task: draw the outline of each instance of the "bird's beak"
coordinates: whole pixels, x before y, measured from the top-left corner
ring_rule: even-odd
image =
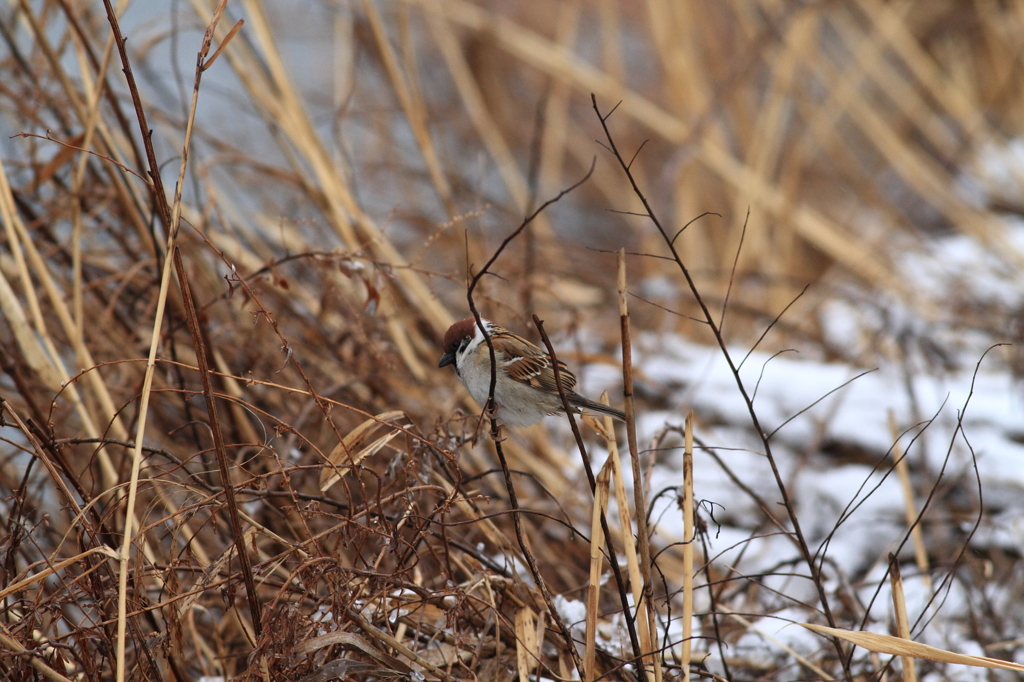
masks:
[[[441,356],[438,366],[439,368],[444,367],[448,365],[454,364],[456,361],[455,352],[447,352]]]

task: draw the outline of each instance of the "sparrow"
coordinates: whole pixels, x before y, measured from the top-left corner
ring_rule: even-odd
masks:
[[[482,323],[494,347],[496,363],[496,378],[494,394],[497,419],[508,426],[518,428],[530,426],[548,415],[563,411],[550,356],[532,343],[498,325],[483,318]],[[486,340],[473,317],[454,323],[445,334],[439,368],[454,364],[458,376],[476,402],[484,407],[488,399],[491,376],[490,352]],[[592,401],[574,392],[576,378],[559,359],[559,376],[569,404],[577,414],[584,408],[625,422],[625,413],[608,406]]]

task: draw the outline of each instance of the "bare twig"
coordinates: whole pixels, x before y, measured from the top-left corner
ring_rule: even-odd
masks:
[[[650,535],[647,521],[644,477],[641,471],[639,448],[637,442],[632,360],[632,341],[630,317],[628,312],[626,265],[625,250],[621,249],[617,256],[617,286],[620,320],[620,335],[622,351],[623,394],[626,419],[626,433],[633,478],[634,505],[636,509],[637,534],[639,563],[643,582],[643,601],[648,613],[639,615],[647,621],[647,627],[650,632],[654,632],[653,595],[653,586],[651,574],[651,562]],[[655,664],[655,675],[657,682],[661,682],[660,666]]]
[[[504,239],[481,270],[474,275],[467,290],[467,301],[478,328],[483,335],[489,349],[491,372],[487,403],[484,408],[484,413],[489,415],[491,424],[491,434],[502,469],[511,506],[513,510],[513,523],[518,543],[553,620],[561,633],[576,668],[582,679],[583,673],[582,662],[573,642],[571,633],[554,606],[553,599],[523,534],[520,509],[506,458],[501,443],[500,426],[495,416],[496,410],[494,395],[497,377],[497,360],[493,343],[483,323],[473,297],[474,292],[481,279],[489,270],[509,244],[524,231],[541,212],[580,186],[589,179],[594,170],[595,158],[585,176],[553,198],[546,201],[526,217],[518,227]]]
[[[768,436],[761,426],[759,418],[721,332],[686,266],[643,192],[639,187],[625,160],[617,148],[607,123],[609,115],[600,114],[595,95],[591,94],[592,106],[602,126],[609,148],[628,179],[634,193],[643,204],[656,228],[664,241],[700,308],[730,369],[754,427],[763,445],[766,458],[770,465],[802,555],[809,568],[826,618],[831,626],[836,627],[821,574],[813,559],[800,525],[799,520],[772,452]],[[833,643],[843,666],[846,678],[852,681],[852,673],[840,640],[833,637]]]
[[[188,287],[180,254],[175,246],[181,209],[181,187],[186,167],[204,62],[212,44],[214,30],[225,9],[226,0],[221,0],[207,28],[197,58],[196,73],[179,174],[173,205],[168,205],[144,110],[115,12],[109,0],[103,1],[135,107],[148,160],[153,194],[167,237],[165,260],[140,406],[140,414],[128,496],[125,529],[120,561],[119,608],[116,675],[119,682],[125,678],[126,598],[129,560],[132,541],[132,521],[148,404],[170,274],[169,265],[173,261],[182,290],[184,306],[191,316],[195,317],[195,305]],[[204,392],[220,465],[228,509],[256,636],[260,635],[262,628],[259,603],[238,516],[227,467],[227,459],[209,379],[205,350],[198,324],[190,324],[204,383]]]
[[[601,527],[607,548],[609,562],[615,579],[623,614],[634,653],[636,670],[641,679],[646,680],[646,670],[642,660],[644,653],[638,637],[636,622],[629,601],[626,587],[618,561],[605,513],[601,511],[599,515]],[[577,445],[592,494],[597,495],[597,482],[592,465],[576,421],[574,412],[569,403],[562,380],[560,366],[553,347],[543,327],[543,321],[534,313],[533,321],[550,357],[555,376],[556,386]],[[630,542],[630,537],[623,537],[623,542]],[[642,517],[644,512],[638,511],[637,516]]]

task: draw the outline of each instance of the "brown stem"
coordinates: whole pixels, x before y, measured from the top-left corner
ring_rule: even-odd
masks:
[[[495,417],[496,409],[494,398],[497,376],[497,360],[493,343],[485,328],[473,297],[474,291],[482,278],[508,245],[524,231],[542,211],[588,180],[594,169],[596,159],[582,179],[545,202],[525,218],[519,226],[505,238],[480,271],[473,276],[467,291],[467,301],[478,328],[483,335],[489,350],[491,370],[488,398],[484,410],[490,418],[491,434],[502,470],[512,510],[513,524],[518,544],[544,600],[550,615],[565,640],[567,649],[582,680],[584,675],[582,664],[570,631],[555,608],[551,594],[541,574],[535,558],[526,543],[522,528],[521,513],[511,476],[511,472],[501,444],[500,425]]]
[[[735,380],[753,425],[762,443],[785,508],[793,527],[793,535],[803,558],[809,568],[825,616],[831,627],[836,627],[835,620],[832,614],[819,567],[815,561],[800,527],[800,523],[771,450],[769,437],[762,427],[756,411],[720,330],[675,246],[674,241],[667,233],[642,190],[638,186],[630,167],[617,148],[606,122],[614,110],[607,115],[602,115],[596,101],[596,96],[591,94],[592,106],[598,117],[608,143],[608,147],[624,172],[634,193],[645,207],[646,215],[658,230],[671,254],[671,258],[677,265],[702,312],[705,324],[710,328]],[[848,681],[853,678],[841,641],[833,636],[832,640]]]
[[[602,510],[600,517],[603,532],[607,545],[608,559],[615,578],[623,613],[634,654],[634,664],[642,681],[647,679],[646,669],[642,661],[644,653],[639,641],[633,611],[629,603],[625,582],[621,574],[613,544],[606,516]],[[559,364],[552,345],[543,327],[543,321],[534,313],[532,317],[552,361],[557,389],[577,444],[592,493],[596,496],[596,481],[587,451],[563,386]],[[629,538],[622,538],[625,543]]]
[[[209,378],[205,346],[199,326],[195,307],[179,252],[175,246],[172,253],[164,255],[174,257],[174,263],[200,369],[211,427],[217,452],[232,530],[246,588],[255,633],[258,638],[262,632],[261,611],[241,528],[241,524],[227,468],[227,456]],[[104,0],[108,21],[111,27],[140,127],[148,164],[153,198],[171,245],[178,228],[165,193],[145,113],[117,18],[109,0]],[[198,54],[194,90],[198,91],[206,56],[210,49],[213,31],[220,14],[215,14],[214,19],[207,29],[202,46]],[[187,144],[183,153],[187,155]]]

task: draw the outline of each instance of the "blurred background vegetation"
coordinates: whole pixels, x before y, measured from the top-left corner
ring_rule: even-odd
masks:
[[[619,361],[614,250],[664,256],[665,250],[603,142],[592,93],[625,154],[659,217],[672,234],[690,223],[677,242],[701,292],[725,317],[727,340],[747,347],[797,298],[760,347],[861,364],[905,363],[916,372],[942,372],[976,359],[990,342],[1021,340],[1024,192],[1024,2],[1007,0],[685,1],[231,0],[213,42],[215,50],[238,18],[246,22],[203,77],[185,181],[179,244],[197,305],[247,517],[260,531],[252,544],[267,598],[311,606],[387,593],[383,587],[307,565],[312,556],[438,588],[466,577],[423,547],[447,546],[443,531],[411,521],[427,572],[414,580],[370,520],[443,508],[453,522],[472,513],[445,507],[462,479],[491,468],[481,449],[465,446],[478,414],[450,374],[436,370],[440,337],[451,322],[466,315],[466,280],[528,212],[583,176],[596,158],[593,178],[542,215],[501,257],[477,296],[484,314],[536,340],[528,318],[538,312],[574,363]],[[6,418],[0,482],[5,508],[4,585],[41,561],[119,542],[124,495],[167,238],[151,194],[143,141],[103,4],[73,0],[12,0],[0,7],[0,315],[1,394],[26,427]],[[231,574],[216,558],[230,546],[193,347],[177,288],[169,296],[145,444],[149,448],[136,510],[142,524],[133,588],[139,616],[129,647],[137,680],[162,655],[180,675],[256,673],[243,597],[208,587],[186,604],[168,598]],[[116,3],[167,192],[176,185],[199,45],[215,6],[207,0]],[[103,680],[113,668],[113,579],[83,559],[95,580],[54,579],[5,599],[3,625],[24,646],[50,638],[72,672]],[[673,266],[639,254],[629,259],[631,309],[637,329],[712,342]],[[389,459],[361,482],[322,493],[316,484],[324,458],[367,416],[401,409],[408,432],[388,445]],[[533,504],[548,505],[540,484],[557,493],[573,488],[562,447],[539,428],[514,445],[514,466],[536,477]],[[93,501],[94,526],[77,521],[48,473],[24,454],[40,447],[58,458],[80,504]],[[291,651],[273,660],[272,679],[309,674],[314,660]],[[13,672],[26,660],[0,651],[9,679],[32,679]],[[305,633],[314,621],[276,611],[274,617]],[[558,557],[558,536],[535,538],[539,553]],[[466,546],[495,540],[482,531],[462,528]],[[1018,350],[1001,349],[1008,371],[1023,370]],[[294,576],[310,593],[296,597]]]

